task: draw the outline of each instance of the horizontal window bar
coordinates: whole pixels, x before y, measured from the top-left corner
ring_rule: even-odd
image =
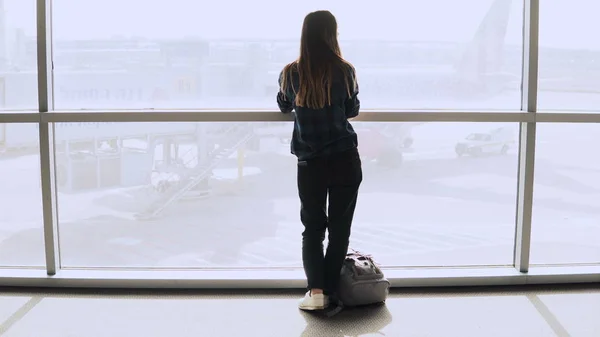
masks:
[[[285,270],[233,271],[171,271],[167,270],[129,271],[83,270],[59,270],[55,276],[47,276],[43,270],[9,269],[0,269],[0,286],[42,287],[89,288],[148,288],[185,289],[196,288],[200,289],[221,288],[237,289],[252,288],[275,289],[300,289],[306,286],[305,276],[301,269]],[[384,273],[394,287],[479,286],[572,283],[600,283],[600,266],[574,266],[572,267],[532,267],[527,274],[517,272],[513,267],[497,268],[429,268],[405,269],[385,269]]]
[[[209,111],[199,110],[153,110],[149,111],[129,110],[113,111],[100,111],[78,112],[69,111],[61,112],[56,111],[40,114],[34,111],[13,113],[0,113],[0,123],[24,123],[51,122],[280,122],[291,121],[291,116],[274,111],[242,110],[213,110]],[[558,123],[600,123],[600,113],[574,113],[566,112],[538,113],[534,114],[522,112],[474,112],[452,111],[373,111],[367,110],[362,112],[354,121],[371,122],[525,122]]]
[[[536,121],[543,123],[600,123],[600,114],[594,113],[578,113],[560,112],[555,113],[536,113]]]
[[[40,121],[40,114],[36,111],[30,111],[32,112],[9,113],[4,113],[0,112],[0,123],[36,123]]]
[[[74,112],[70,111],[60,112],[56,111],[43,114],[42,121],[47,122],[172,122],[268,122],[291,121],[292,117],[276,111],[234,110],[152,110],[150,111],[104,111]],[[532,122],[535,118],[530,114],[519,112],[496,112],[426,111],[372,111],[366,110],[353,120],[365,122]]]

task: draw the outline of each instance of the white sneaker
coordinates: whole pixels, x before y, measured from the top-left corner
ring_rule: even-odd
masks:
[[[329,299],[327,295],[321,294],[312,294],[309,290],[304,297],[299,302],[299,309],[312,311],[313,310],[322,310],[328,307],[329,303]]]

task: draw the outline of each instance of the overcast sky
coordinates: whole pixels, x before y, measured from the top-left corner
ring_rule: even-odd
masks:
[[[311,0],[293,1],[271,0],[218,0],[212,1],[190,0],[54,0],[54,35],[56,39],[83,39],[106,38],[117,36],[159,38],[204,37],[209,38],[298,38],[303,16],[310,11],[320,9],[329,9],[338,17],[341,39],[368,39],[376,37],[387,40],[469,42],[494,0]],[[600,10],[600,0],[543,0],[540,45],[557,47],[600,49],[600,40],[596,35],[600,28],[600,21],[597,17]],[[7,24],[9,31],[19,28],[24,29],[27,35],[35,35],[35,0],[4,0]],[[521,41],[522,1],[512,0],[507,42],[513,44]]]

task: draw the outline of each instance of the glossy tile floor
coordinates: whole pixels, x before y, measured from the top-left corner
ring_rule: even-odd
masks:
[[[238,292],[208,293],[204,292],[102,291],[32,290],[26,293],[22,290],[0,289],[0,337],[73,337],[122,336],[133,337],[174,336],[216,337],[223,336],[275,336],[279,337],[308,336],[340,337],[345,336],[403,336],[484,337],[501,336],[512,337],[563,336],[600,337],[600,285],[525,288],[459,289],[400,289],[393,292],[385,306],[348,310],[330,319],[299,312],[295,307],[300,292]]]

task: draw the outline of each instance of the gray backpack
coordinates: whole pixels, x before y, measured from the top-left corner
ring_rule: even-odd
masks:
[[[357,251],[352,250],[347,255],[341,271],[341,277],[338,292],[339,301],[346,307],[350,307],[367,305],[380,303],[384,303],[389,293],[390,283],[385,277],[382,271],[373,260],[371,256],[363,254]]]

